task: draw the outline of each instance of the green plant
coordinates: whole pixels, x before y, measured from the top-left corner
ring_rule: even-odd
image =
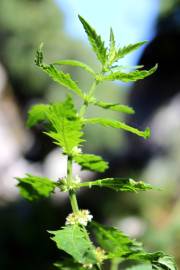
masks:
[[[80,209],[77,200],[76,191],[82,188],[108,188],[118,191],[124,191],[135,192],[153,189],[152,186],[141,181],[135,181],[132,179],[112,178],[100,179],[92,181],[85,181],[81,182],[79,178],[73,176],[72,166],[73,162],[80,164],[82,169],[86,169],[96,172],[103,172],[108,168],[108,164],[102,157],[91,154],[82,153],[81,146],[84,139],[83,129],[86,124],[98,124],[109,127],[122,129],[147,139],[150,135],[150,131],[147,127],[145,131],[141,131],[122,122],[115,120],[96,117],[97,118],[86,118],[85,114],[88,106],[92,104],[102,108],[131,114],[135,111],[128,106],[117,104],[107,103],[96,99],[95,94],[95,90],[97,85],[105,81],[110,81],[119,80],[125,82],[131,82],[143,79],[156,71],[157,65],[149,70],[142,70],[142,67],[133,67],[128,73],[124,71],[123,67],[118,64],[118,60],[135,50],[146,42],[141,42],[121,48],[117,48],[116,45],[113,30],[110,30],[110,34],[109,49],[106,48],[101,38],[91,26],[80,16],[78,17],[84,28],[90,43],[101,65],[101,72],[96,72],[86,64],[75,60],[61,60],[51,64],[44,64],[43,59],[42,44],[38,50],[35,61],[36,65],[45,72],[56,82],[72,91],[82,99],[82,106],[77,110],[70,94],[65,101],[52,104],[39,104],[32,107],[29,112],[27,124],[30,128],[41,121],[44,125],[45,130],[44,133],[52,139],[55,144],[59,146],[67,157],[67,176],[61,179],[56,182],[44,177],[34,176],[28,174],[23,178],[17,178],[21,195],[30,201],[42,197],[49,197],[56,187],[62,192],[68,192],[71,205],[73,211],[66,218],[65,226],[56,231],[49,231],[58,248],[64,251],[67,255],[62,261],[55,263],[55,267],[66,270],[71,269],[77,270],[90,269],[103,269],[104,261],[110,261],[111,270],[116,270],[121,263],[125,261],[130,261],[136,265],[129,268],[133,270],[154,269],[158,269],[173,270],[177,268],[171,257],[161,252],[150,253],[145,251],[141,243],[131,239],[122,232],[112,227],[105,226],[93,221],[89,210]],[[77,66],[83,69],[91,75],[93,79],[92,85],[87,93],[83,92],[75,81],[69,75],[60,70],[56,66],[66,65]],[[94,234],[95,242],[97,246],[92,242],[90,232]]]

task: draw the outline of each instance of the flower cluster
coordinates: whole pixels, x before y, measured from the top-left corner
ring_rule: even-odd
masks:
[[[97,260],[99,263],[102,263],[107,257],[105,253],[105,250],[100,247],[97,247],[95,251]]]
[[[68,225],[72,225],[79,224],[85,226],[87,226],[87,223],[91,221],[93,217],[90,213],[89,210],[79,210],[78,212],[69,214],[66,219],[66,223],[64,224]]]
[[[72,155],[76,156],[77,155],[82,153],[82,149],[76,146],[74,146],[72,150]]]
[[[106,258],[107,260],[107,257],[105,251],[105,250],[100,247],[97,247],[95,250],[96,258],[99,264],[101,264]],[[87,269],[92,269],[93,265],[94,264],[84,264],[83,267]]]
[[[94,264],[89,264],[91,263],[87,264],[83,264],[83,268],[90,269],[92,269],[93,265]]]

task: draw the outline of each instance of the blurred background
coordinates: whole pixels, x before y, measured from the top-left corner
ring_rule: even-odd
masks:
[[[109,30],[111,25],[115,32],[117,41],[121,46],[126,44],[146,40],[150,41],[142,49],[123,59],[122,64],[127,65],[143,64],[148,69],[156,63],[160,65],[155,75],[133,84],[106,83],[99,87],[97,94],[100,99],[111,102],[128,104],[136,109],[136,114],[130,117],[126,117],[112,112],[111,117],[122,120],[143,130],[148,125],[152,131],[152,137],[147,141],[117,130],[94,127],[86,130],[86,136],[88,141],[85,145],[85,151],[102,155],[110,164],[110,169],[101,177],[116,176],[124,176],[145,181],[161,187],[162,191],[153,191],[137,194],[128,194],[116,193],[105,190],[93,190],[80,192],[79,197],[81,208],[89,208],[97,220],[118,227],[135,238],[143,240],[145,247],[150,251],[162,250],[176,257],[177,262],[180,266],[180,125],[180,50],[180,1],[176,0],[137,0],[113,0],[109,1],[57,0],[0,0],[0,269],[5,270],[15,269],[30,270],[34,269],[43,270],[53,269],[51,264],[58,259],[61,255],[49,237],[47,231],[57,229],[64,224],[64,219],[71,210],[66,195],[55,194],[51,199],[30,203],[22,199],[19,195],[14,176],[23,177],[26,172],[38,175],[45,175],[56,180],[65,175],[66,171],[65,159],[57,148],[43,135],[39,127],[28,130],[25,125],[28,110],[31,105],[40,102],[44,103],[64,99],[66,94],[67,90],[51,82],[47,76],[37,69],[34,63],[35,52],[40,42],[44,41],[46,62],[52,62],[59,59],[75,59],[83,61],[98,70],[96,59],[89,46],[84,32],[77,18],[78,12],[90,22],[108,43]],[[63,69],[70,73],[83,89],[87,90],[91,82],[91,78],[78,68],[69,68]],[[87,112],[91,115],[108,115],[103,110],[92,108]],[[80,172],[80,168],[75,166],[75,173],[86,177],[96,177],[88,172]]]

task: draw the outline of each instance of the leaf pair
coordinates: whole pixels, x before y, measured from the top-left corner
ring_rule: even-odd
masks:
[[[26,199],[30,201],[36,200],[45,197],[49,197],[54,191],[56,186],[60,187],[59,183],[51,180],[46,177],[36,176],[31,175],[26,173],[26,176],[22,178],[18,177],[16,178],[19,182],[17,186],[19,187],[21,195]],[[137,182],[131,179],[113,178],[108,178],[87,182],[76,184],[75,188],[90,187],[88,188],[95,187],[99,187],[108,188],[112,189],[116,191],[122,191],[135,192],[149,190],[154,188],[152,186],[141,181]],[[84,169],[88,169],[93,171],[102,172],[107,168],[107,163],[103,161],[100,157],[91,155],[87,155],[86,159],[79,160],[78,162]],[[94,159],[94,162],[91,161]],[[98,159],[96,162],[96,158]],[[89,157],[87,157],[90,156],[90,160]]]
[[[80,21],[82,24],[84,28],[87,35],[89,41],[99,61],[100,61],[102,65],[102,69],[104,76],[98,74],[96,78],[98,82],[99,81],[110,81],[119,80],[125,82],[133,82],[144,78],[151,75],[152,74],[157,70],[157,65],[156,65],[152,68],[149,70],[136,70],[128,73],[120,72],[113,72],[113,64],[123,57],[137,49],[146,43],[146,41],[140,42],[133,44],[131,44],[122,48],[116,48],[116,44],[113,31],[111,28],[110,30],[109,49],[106,48],[105,45],[104,41],[102,41],[101,36],[96,33],[96,32],[85,19],[80,16],[79,17]],[[106,74],[107,71],[110,74]]]

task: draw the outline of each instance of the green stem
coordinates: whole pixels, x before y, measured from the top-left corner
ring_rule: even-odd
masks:
[[[79,210],[76,194],[77,193],[73,190],[69,190],[69,197],[71,205],[73,212],[73,213],[77,213]],[[72,185],[71,184],[73,180],[72,171],[72,164],[73,160],[71,156],[68,156],[67,167],[67,179],[68,185]],[[87,230],[84,225],[83,227],[82,225],[82,228],[85,234],[86,239],[91,242],[91,241],[88,234]],[[101,267],[97,268],[100,269],[100,268]],[[93,244],[92,245],[93,247]]]
[[[118,268],[120,260],[118,259],[112,259],[111,264],[111,270],[118,270]]]
[[[74,213],[78,212],[79,210],[78,204],[76,196],[76,192],[73,190],[69,190],[69,197],[72,209]],[[70,186],[73,180],[72,177],[72,157],[68,156],[67,167],[67,181]]]
[[[73,213],[77,213],[79,211],[79,207],[78,204],[75,190],[69,190],[69,197],[71,205],[73,212]],[[68,156],[67,167],[67,180],[69,187],[73,181],[72,168],[73,158],[70,156]],[[96,87],[98,83],[96,79],[92,84],[88,93],[88,95],[90,98],[93,94]],[[85,113],[87,109],[88,105],[88,102],[84,102],[84,103],[80,110],[79,114],[82,118]],[[83,225],[82,228],[85,234],[86,239],[91,242],[91,241],[88,234],[87,229]],[[98,263],[96,266],[97,269],[101,269],[101,267]],[[94,247],[93,245],[92,243],[92,247]]]
[[[98,83],[97,80],[94,80],[89,90],[88,95],[90,98],[92,96],[95,90]],[[87,100],[83,105],[80,110],[80,113],[79,114],[81,118],[85,113],[87,109],[88,105],[88,104]]]

